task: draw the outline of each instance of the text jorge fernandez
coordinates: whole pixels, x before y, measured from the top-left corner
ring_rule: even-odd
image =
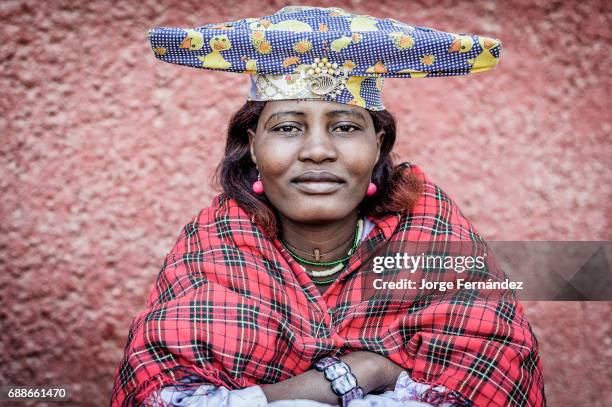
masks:
[[[485,256],[453,256],[427,255],[423,253],[419,255],[410,255],[406,253],[397,253],[392,256],[377,256],[373,258],[373,272],[379,274],[389,271],[405,270],[414,275],[418,269],[429,270],[452,270],[459,274],[467,270],[484,272],[485,268]],[[382,278],[375,278],[373,282],[373,289],[428,290],[434,290],[443,291],[456,289],[513,290],[521,290],[524,282],[507,280],[495,281],[489,277],[486,281],[470,281],[464,278],[458,278],[448,281],[429,281],[422,277],[418,286],[415,280],[407,278],[401,278],[387,281]],[[440,277],[440,273],[436,273],[436,277]]]

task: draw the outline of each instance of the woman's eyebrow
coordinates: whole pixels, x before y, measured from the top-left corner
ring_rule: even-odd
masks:
[[[302,112],[298,111],[285,111],[281,112],[273,113],[266,121],[264,125],[264,127],[272,120],[280,117],[287,116],[297,115],[300,116],[304,116],[306,115]]]
[[[343,115],[347,115],[352,116],[365,121],[366,119],[361,112],[356,111],[352,110],[335,110],[326,113],[326,116],[330,117]]]

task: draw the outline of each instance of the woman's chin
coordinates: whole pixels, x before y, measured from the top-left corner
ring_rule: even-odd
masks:
[[[298,205],[292,207],[290,213],[284,215],[295,222],[316,224],[314,223],[324,223],[336,221],[346,218],[356,208],[353,208],[342,201],[321,199],[321,197],[311,199],[306,198]]]

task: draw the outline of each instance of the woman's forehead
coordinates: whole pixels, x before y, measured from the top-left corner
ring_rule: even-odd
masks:
[[[360,117],[365,121],[369,115],[367,110],[361,107],[333,102],[317,100],[280,100],[278,101],[268,101],[262,113],[262,117],[267,117],[281,113],[286,114],[292,114],[298,116],[305,116],[328,117],[343,115],[350,115],[356,117]]]

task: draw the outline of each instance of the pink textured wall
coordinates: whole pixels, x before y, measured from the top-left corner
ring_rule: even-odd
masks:
[[[272,13],[288,3],[280,1],[176,1],[142,0],[137,2],[7,1],[0,2],[0,89],[0,191],[2,195],[0,237],[0,324],[0,384],[69,385],[73,392],[72,405],[107,405],[114,374],[123,351],[131,318],[142,308],[167,251],[172,247],[181,227],[211,201],[210,176],[221,155],[228,116],[243,103],[247,76],[208,72],[157,62],[147,44],[147,29],[154,26],[192,26]],[[487,238],[502,240],[612,240],[610,81],[610,6],[605,1],[535,2],[452,1],[386,2],[314,2],[310,5],[337,6],[381,17],[391,16],[410,24],[497,37],[504,41],[500,65],[493,71],[473,76],[443,79],[388,80],[383,98],[398,120],[400,140],[396,150],[401,158],[415,162],[456,200],[466,215]],[[611,406],[611,303],[524,303],[540,345],[550,406],[572,405]]]

